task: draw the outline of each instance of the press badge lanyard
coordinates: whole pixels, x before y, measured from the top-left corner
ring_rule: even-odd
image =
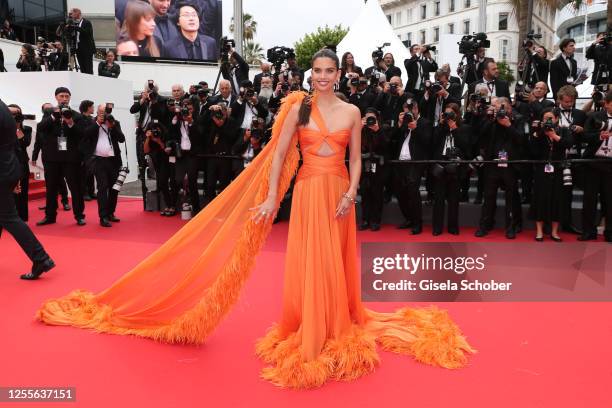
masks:
[[[62,122],[60,125],[60,136],[59,136],[57,141],[58,145],[58,151],[67,151],[67,137],[65,136],[64,129],[64,125]]]

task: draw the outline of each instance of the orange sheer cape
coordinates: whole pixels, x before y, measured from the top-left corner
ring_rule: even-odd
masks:
[[[156,251],[107,289],[97,294],[79,290],[60,298],[47,301],[37,313],[37,319],[48,324],[77,326],[107,333],[137,335],[168,343],[202,344],[235,303],[271,228],[271,222],[254,224],[249,209],[265,199],[268,191],[270,169],[282,126],[292,105],[302,101],[306,93],[294,92],[285,98],[274,126],[271,140],[254,160],[219,196]],[[256,354],[271,365],[262,371],[262,377],[282,387],[305,388],[320,386],[330,379],[351,380],[374,370],[379,361],[376,344],[388,351],[414,356],[416,360],[432,365],[457,369],[467,364],[467,354],[474,351],[446,312],[435,307],[422,309],[404,308],[392,313],[379,313],[364,308],[356,298],[359,319],[353,321],[347,331],[336,338],[328,338],[319,354],[313,358],[305,358],[299,336],[276,325],[257,343]],[[297,148],[298,136],[298,131],[293,136],[282,167],[278,190],[279,204],[296,172],[300,155]]]

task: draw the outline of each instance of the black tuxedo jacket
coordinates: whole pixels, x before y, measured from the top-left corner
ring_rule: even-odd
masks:
[[[600,139],[601,123],[607,124],[608,119],[606,110],[591,113],[587,118],[585,125],[585,129],[582,135],[582,142],[587,144],[582,157],[591,159],[596,157],[595,154],[601,146],[604,141]]]
[[[96,47],[94,39],[93,27],[90,21],[83,18],[81,25],[79,29],[79,42],[77,45],[77,54],[86,55],[92,55],[95,53]]]
[[[231,116],[240,127],[245,117],[247,106],[246,101],[240,102],[237,98],[233,103],[231,107]],[[267,115],[267,110],[265,106],[264,106],[263,97],[253,108],[255,109],[257,117],[263,118],[265,119]]]
[[[574,80],[577,79],[577,63],[574,58],[571,59],[571,63],[572,67],[571,72],[565,61],[562,54],[550,62],[550,80],[551,88],[553,95],[553,99],[556,100],[556,95],[558,91],[562,86],[567,85],[567,79],[570,75]]]
[[[239,87],[241,84],[241,82],[249,79],[249,66],[239,53],[234,52],[232,56],[237,62],[237,67],[233,71]],[[231,84],[233,93],[238,94],[240,90],[234,89],[235,85],[232,76],[232,67],[229,62],[221,64],[221,73],[224,79],[229,80]]]
[[[420,116],[417,122],[417,126],[411,133],[409,144],[410,153],[413,160],[429,160],[432,154],[433,132],[433,126],[430,120]],[[396,128],[393,135],[393,143],[394,147],[393,152],[393,158],[398,159],[404,142],[408,134],[406,126],[401,128]]]
[[[460,154],[460,158],[464,160],[468,160],[472,159],[472,153],[474,150],[472,144],[472,137],[473,131],[471,126],[465,124],[452,131],[445,125],[437,126],[433,133],[432,152],[432,159],[437,160],[445,160],[447,159],[443,156],[446,137],[450,131],[451,135],[452,133],[454,145],[458,150]]]
[[[80,144],[80,149],[86,159],[94,155],[99,136],[99,126],[97,121],[88,123],[83,132],[83,137]],[[113,127],[109,131],[109,136],[111,140],[113,148],[114,158],[119,165],[122,165],[121,152],[118,144],[125,142],[125,137],[121,129],[120,123],[118,120]]]
[[[166,99],[160,96],[158,96],[156,103],[150,105],[150,117],[149,122],[156,119],[161,123],[168,126],[168,110],[166,104]],[[134,114],[139,113],[138,123],[138,127],[142,130],[144,124],[143,122],[146,113],[149,106],[149,102],[142,105],[139,100],[136,100],[130,109],[130,113]]]
[[[66,162],[77,163],[81,161],[80,143],[82,138],[83,132],[81,117],[77,112],[73,111],[74,126],[70,127],[62,125],[60,120],[54,120],[52,116],[47,117],[41,121],[39,128],[43,137],[41,141],[41,146],[43,162]],[[60,151],[58,148],[58,139],[62,132],[62,127],[64,135],[67,139],[67,151]]]
[[[408,78],[405,89],[408,91],[413,91],[418,89],[415,89],[416,83],[418,76],[418,69],[419,63],[422,67],[423,74],[421,80],[421,84],[423,84],[425,80],[429,78],[429,72],[435,72],[438,68],[437,64],[433,59],[432,62],[425,59],[420,59],[414,56],[409,59],[404,60],[404,65],[407,72]]]

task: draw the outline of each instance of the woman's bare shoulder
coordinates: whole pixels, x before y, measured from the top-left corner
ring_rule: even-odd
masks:
[[[341,113],[350,116],[354,116],[355,114],[359,114],[360,116],[360,111],[358,107],[356,105],[349,103],[345,102],[338,98],[337,103],[337,108],[340,112]]]

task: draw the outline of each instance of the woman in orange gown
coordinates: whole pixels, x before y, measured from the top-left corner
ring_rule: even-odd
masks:
[[[331,50],[320,50],[313,58],[312,81],[315,92],[312,97],[300,92],[291,93],[284,101],[274,126],[272,139],[252,163],[212,202],[159,249],[99,295],[79,289],[62,298],[47,301],[37,313],[37,318],[47,324],[70,325],[108,333],[137,335],[171,343],[201,344],[235,302],[271,227],[273,217],[296,171],[301,151],[303,160],[294,187],[286,257],[283,311],[281,320],[257,343],[256,352],[269,366],[263,369],[262,377],[282,387],[307,388],[322,386],[327,380],[351,380],[373,371],[379,361],[376,344],[386,350],[414,356],[418,361],[447,368],[459,368],[467,363],[467,354],[474,351],[444,310],[404,308],[392,313],[378,313],[364,308],[361,302],[356,246],[356,226],[354,204],[361,171],[360,149],[361,119],[358,108],[336,99],[333,88],[340,75],[338,58]],[[343,163],[347,145],[350,150],[350,172]]]

